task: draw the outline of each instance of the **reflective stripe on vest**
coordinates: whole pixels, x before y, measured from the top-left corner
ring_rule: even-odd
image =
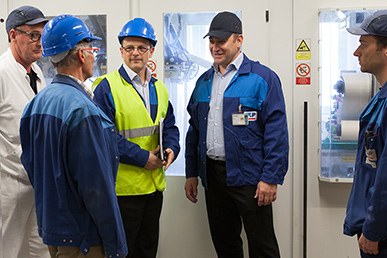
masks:
[[[159,125],[154,125],[154,126],[139,128],[132,129],[122,130],[118,132],[119,134],[126,138],[134,138],[146,136],[150,136],[153,134],[159,134],[158,129],[159,131]]]
[[[158,80],[154,84],[157,95],[157,114],[154,123],[141,98],[135,88],[121,77],[118,71],[108,74],[97,79],[93,84],[97,84],[105,78],[108,80],[115,106],[115,124],[118,132],[129,141],[138,145],[143,149],[150,151],[155,149],[159,143],[159,137],[158,133],[159,123],[161,117],[165,118],[168,107],[168,93],[164,84]],[[118,196],[151,194],[157,190],[161,191],[165,190],[166,184],[164,171],[162,168],[150,171],[142,167],[133,166],[128,164],[120,163],[119,165],[116,183],[116,192]],[[149,85],[153,87],[153,83]]]

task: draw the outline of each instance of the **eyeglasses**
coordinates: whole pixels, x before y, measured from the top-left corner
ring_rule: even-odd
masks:
[[[32,33],[28,32],[15,28],[14,29],[14,30],[30,35],[32,41],[35,42],[39,41],[41,38],[41,34],[37,33]]]
[[[94,56],[95,57],[96,57],[100,49],[101,48],[81,48],[84,50],[90,51]]]
[[[130,45],[128,46],[122,47],[125,51],[131,54],[135,51],[136,48],[137,50],[140,54],[144,54],[145,53],[149,50],[150,50],[150,46],[143,46],[145,45],[135,46]]]

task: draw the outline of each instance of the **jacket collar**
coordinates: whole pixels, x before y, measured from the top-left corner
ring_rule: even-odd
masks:
[[[387,81],[380,89],[378,98],[380,99],[385,98],[387,98]]]
[[[239,76],[240,75],[249,74],[252,70],[251,60],[243,53],[243,60],[241,65],[238,71]],[[215,71],[212,67],[207,71],[209,72],[205,74],[204,79],[205,80],[209,80],[211,77],[212,79],[213,74]]]
[[[75,80],[68,76],[61,74],[56,74],[53,79],[52,82],[53,83],[57,83],[66,84],[74,87],[84,94],[87,98],[93,102],[93,101],[91,98],[83,89]]]

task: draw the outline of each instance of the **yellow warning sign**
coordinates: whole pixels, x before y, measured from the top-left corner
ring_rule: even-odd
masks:
[[[307,43],[303,38],[298,45],[296,52],[296,59],[298,60],[302,60],[311,59],[311,52],[309,47]]]
[[[303,52],[310,51],[310,49],[305,41],[306,40],[302,40],[297,49],[297,52]]]

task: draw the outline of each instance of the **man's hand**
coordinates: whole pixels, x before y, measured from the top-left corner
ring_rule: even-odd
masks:
[[[186,196],[192,203],[196,203],[197,201],[197,196],[198,194],[197,189],[198,181],[197,177],[189,177],[191,178],[187,178],[185,185],[185,190]]]
[[[159,145],[155,150],[151,151],[149,151],[149,155],[148,160],[144,168],[148,169],[148,170],[152,171],[161,167],[165,165],[166,164],[165,160],[164,163],[158,156],[160,148]]]
[[[379,249],[378,242],[371,241],[366,238],[362,233],[361,236],[358,241],[359,247],[364,253],[369,254],[376,255],[379,253]]]
[[[166,155],[166,161],[164,161],[165,163],[165,170],[167,170],[170,165],[171,165],[174,160],[175,156],[173,150],[169,148],[168,147],[165,151]]]
[[[257,186],[256,195],[255,194],[254,198],[258,199],[258,206],[268,205],[275,201],[277,197],[277,185],[275,184],[268,183],[261,181],[260,181]]]

